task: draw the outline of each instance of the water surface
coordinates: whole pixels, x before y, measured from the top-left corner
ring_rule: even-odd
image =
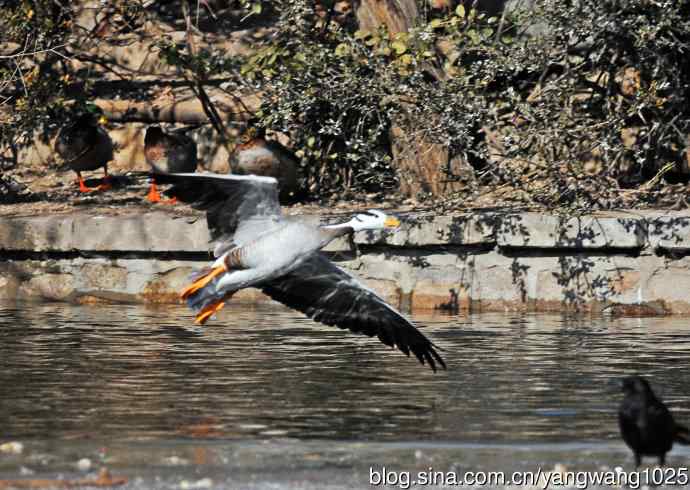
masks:
[[[530,315],[412,316],[441,349],[449,370],[436,373],[377,341],[317,324],[283,307],[228,308],[204,328],[192,327],[190,313],[184,307],[90,306],[24,304],[0,305],[0,442],[21,441],[25,447],[21,455],[0,455],[0,478],[83,477],[75,465],[81,457],[129,478],[131,488],[181,488],[196,483],[214,488],[368,488],[370,466],[415,471],[427,469],[505,471],[551,469],[558,463],[570,469],[631,468],[632,457],[619,439],[615,411],[621,397],[612,381],[627,373],[645,373],[680,421],[690,422],[690,330],[685,318],[617,319]],[[668,463],[689,466],[690,450],[676,446]]]

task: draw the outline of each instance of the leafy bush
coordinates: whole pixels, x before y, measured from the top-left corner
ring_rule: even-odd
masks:
[[[522,201],[539,205],[607,208],[625,204],[621,188],[648,185],[641,190],[650,191],[662,181],[658,172],[667,172],[666,178],[682,178],[683,152],[689,130],[689,48],[690,20],[688,2],[636,0],[573,1],[537,0],[530,11],[509,13],[501,19],[489,18],[462,5],[446,15],[428,15],[407,33],[390,36],[384,29],[368,34],[347,23],[325,25],[308,2],[289,2],[278,9],[282,14],[276,37],[246,62],[243,72],[269,93],[263,114],[265,125],[295,133],[297,146],[303,149],[309,169],[320,169],[319,187],[336,189],[343,183],[357,187],[373,184],[384,187],[395,183],[388,138],[390,125],[403,122],[408,129],[443,144],[475,165],[482,185],[512,188]]]
[[[3,6],[0,10],[0,23],[3,27],[2,45],[3,55],[0,59],[0,147],[15,146],[26,140],[35,128],[59,115],[69,76],[56,72],[54,65],[62,59],[66,36],[71,26],[71,10],[58,2],[15,0],[3,2]]]
[[[390,192],[398,183],[392,155],[391,130],[397,126],[420,141],[438,143],[472,165],[476,177],[462,195],[445,197],[470,198],[475,191],[489,192],[495,201],[514,201],[546,207],[589,209],[662,202],[668,182],[687,182],[690,171],[685,151],[690,131],[690,3],[679,0],[533,0],[527,10],[505,12],[501,18],[490,17],[470,7],[476,2],[464,1],[450,10],[433,10],[419,0],[420,16],[407,32],[389,33],[383,26],[369,33],[359,28],[352,10],[336,12],[334,0],[230,0],[219,3],[230,9],[243,9],[242,22],[269,21],[274,33],[257,42],[253,54],[243,59],[228,56],[218,48],[191,50],[181,38],[161,40],[162,55],[169,64],[177,66],[191,84],[201,87],[214,76],[225,77],[224,88],[231,91],[247,88],[263,93],[264,101],[259,117],[265,127],[289,134],[302,160],[303,172],[313,194],[345,196],[342,190]],[[7,39],[20,47],[10,56],[0,59],[3,84],[3,125],[0,131],[0,144],[17,141],[37,125],[62,118],[67,98],[88,101],[91,80],[89,72],[72,73],[57,48],[74,38],[72,3],[43,0],[14,1],[0,11]],[[157,7],[113,0],[106,5],[125,19],[135,19]],[[77,56],[81,47],[72,41],[66,55]],[[128,30],[142,31],[144,22],[127,22]],[[448,168],[437,169],[448,179],[455,179]]]

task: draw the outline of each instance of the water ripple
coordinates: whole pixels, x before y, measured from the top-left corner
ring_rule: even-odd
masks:
[[[0,305],[0,416],[4,438],[88,439],[99,436],[113,440],[188,439],[238,440],[287,438],[392,441],[419,440],[511,443],[610,440],[616,436],[615,408],[621,396],[611,389],[610,379],[634,372],[645,372],[675,411],[686,414],[690,411],[690,369],[690,334],[683,319],[587,319],[549,315],[477,315],[466,317],[419,315],[414,318],[443,350],[449,369],[436,374],[373,340],[311,322],[295,312],[280,308],[228,308],[205,328],[192,327],[190,313],[183,307],[148,308],[135,306]]]

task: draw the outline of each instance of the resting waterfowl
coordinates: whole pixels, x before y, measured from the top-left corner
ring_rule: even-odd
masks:
[[[432,343],[409,321],[377,295],[322,255],[319,250],[335,238],[361,230],[373,230],[399,227],[400,221],[376,210],[358,214],[345,223],[323,226],[300,217],[283,216],[279,205],[277,180],[270,177],[205,174],[169,174],[160,176],[160,182],[176,184],[166,193],[207,212],[207,222],[215,244],[214,255],[216,259],[212,265],[196,273],[192,284],[183,291],[182,296],[196,313],[196,323],[203,324],[229,300],[237,290],[255,286],[272,298],[320,322],[370,336],[377,336],[385,345],[394,346],[408,355],[412,352],[422,364],[427,363],[435,371],[437,363],[445,369],[445,364]]]
[[[291,151],[277,141],[266,140],[264,128],[250,122],[240,138],[240,142],[230,155],[229,162],[232,174],[241,175],[255,175],[273,177],[278,180],[281,201],[288,200],[296,195],[298,189],[297,172],[299,161]]]
[[[194,172],[197,167],[197,150],[196,143],[189,137],[179,132],[166,133],[158,126],[150,126],[146,132],[144,142],[146,160],[154,174],[175,173],[187,173]],[[163,201],[157,189],[155,175],[151,179],[151,184],[147,199],[152,202],[174,203],[175,199]]]
[[[63,166],[69,167],[77,173],[80,192],[88,192],[98,190],[106,190],[110,188],[107,164],[113,157],[113,146],[112,141],[105,130],[103,130],[96,115],[92,113],[84,113],[71,123],[61,129],[55,141],[55,150],[65,162]],[[104,171],[104,176],[102,184],[95,188],[86,187],[80,172],[96,170],[102,167]]]

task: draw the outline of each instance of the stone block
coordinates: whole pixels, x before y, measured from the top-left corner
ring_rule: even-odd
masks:
[[[150,281],[146,282],[142,289],[138,291],[138,295],[144,302],[151,303],[184,303],[180,296],[180,292],[189,284],[189,277],[192,271],[192,267],[178,267],[158,273],[156,273]]]
[[[88,288],[108,290],[113,289],[122,289],[126,287],[127,281],[127,270],[121,267],[110,264],[92,264],[86,263],[81,266],[81,270],[77,270],[72,274],[78,274],[81,283],[84,287]]]
[[[205,219],[201,217],[176,217],[160,211],[141,215],[116,216],[104,215],[93,216],[84,214],[0,218],[0,250],[27,251],[39,252],[46,251],[53,251],[138,252],[207,252],[211,247]]]
[[[496,304],[499,310],[507,309],[514,310],[513,306],[509,308],[504,305],[505,302],[523,307],[529,296],[532,287],[529,274],[529,269],[518,259],[506,257],[497,252],[493,251],[486,254],[474,256],[468,263],[469,268],[466,274],[466,279],[472,300],[482,302],[482,309],[486,309],[489,304]],[[497,301],[501,302],[499,306]]]
[[[590,215],[570,218],[538,213],[523,213],[503,217],[498,225],[497,232],[497,244],[502,247],[528,248],[591,249],[618,248],[641,248],[645,246],[647,234],[645,219],[625,215],[604,215],[598,216]]]
[[[369,278],[361,280],[364,285],[373,291],[385,301],[396,309],[400,308],[401,290],[397,283],[391,280],[377,279],[372,279]]]
[[[73,233],[73,218],[69,215],[54,215],[48,216],[0,218],[0,250],[27,251],[64,251],[73,249],[72,237]]]
[[[161,211],[143,215],[125,216],[80,216],[74,219],[72,244],[74,249],[90,251],[164,252],[204,252],[210,249],[208,228],[204,218],[177,218]]]
[[[667,216],[653,217],[649,219],[649,244],[654,250],[662,249],[680,251],[690,250],[690,217],[686,216],[668,215]]]
[[[68,273],[60,274],[43,274],[32,277],[28,282],[24,282],[19,288],[18,294],[21,297],[58,301],[66,301],[73,297],[75,290],[75,281],[73,275]]]
[[[420,280],[416,284],[411,296],[411,302],[410,306],[413,311],[420,310],[439,310],[451,312],[466,311],[470,309],[470,298],[469,291],[459,283],[450,283],[436,282],[429,280]]]

